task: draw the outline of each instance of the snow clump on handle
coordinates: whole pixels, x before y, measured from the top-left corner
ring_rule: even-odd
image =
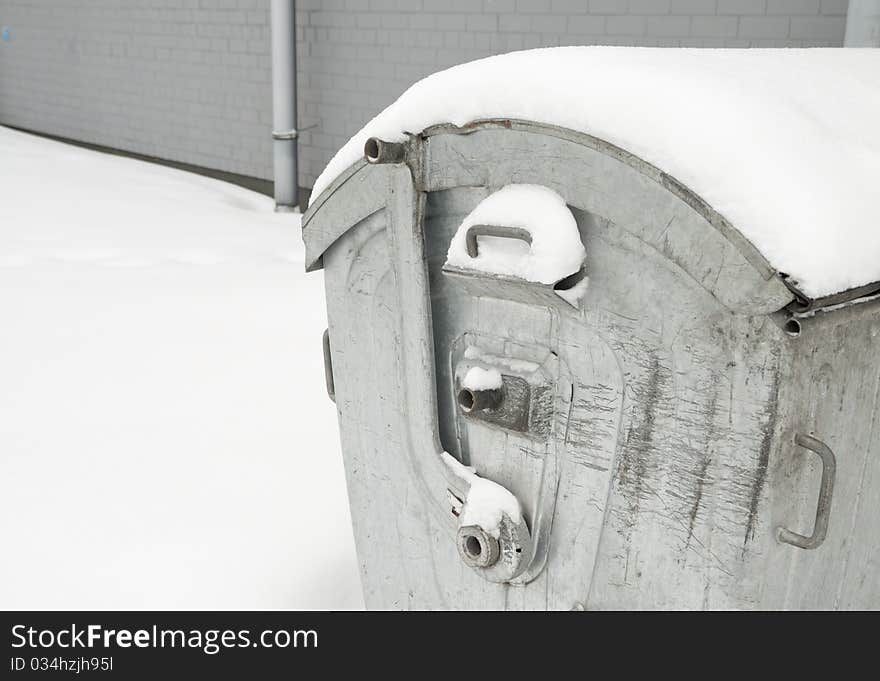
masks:
[[[469,369],[462,380],[462,387],[472,391],[501,389],[503,382],[502,377],[499,371],[493,368],[489,369],[474,366]]]
[[[575,219],[562,197],[551,189],[540,185],[512,184],[504,187],[482,200],[462,222],[451,242],[447,257],[447,265],[458,268],[515,277],[532,282],[554,284],[564,278],[575,273],[581,268],[586,254]],[[470,257],[467,248],[467,234],[469,229],[477,224],[526,230],[531,236],[531,245],[513,237],[477,236],[478,250],[476,257]]]

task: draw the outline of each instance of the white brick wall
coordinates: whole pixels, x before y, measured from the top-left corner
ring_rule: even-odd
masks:
[[[0,26],[9,26],[13,40],[0,43],[0,122],[155,156],[263,178],[271,178],[271,111],[268,0],[0,0]],[[843,41],[847,0],[298,0],[297,25],[299,72],[300,163],[300,184],[309,187],[332,154],[356,131],[414,81],[438,69],[491,54],[539,46],[594,44],[718,47],[783,46],[839,46]]]

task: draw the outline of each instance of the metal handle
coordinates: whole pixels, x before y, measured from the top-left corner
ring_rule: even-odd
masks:
[[[489,236],[521,240],[531,246],[532,242],[532,234],[527,230],[522,228],[498,225],[489,225],[480,224],[469,227],[466,233],[466,248],[468,255],[472,258],[477,257],[478,253],[477,237],[482,236]]]
[[[816,438],[800,434],[796,434],[795,439],[796,444],[817,454],[822,462],[822,476],[814,527],[811,536],[801,535],[783,527],[778,527],[777,534],[779,541],[804,549],[816,549],[824,542],[827,532],[829,521],[836,469],[836,461],[834,453],[826,444]]]
[[[336,402],[335,387],[335,382],[333,372],[329,333],[329,328],[324,331],[322,341],[324,359],[325,377],[326,388],[329,397],[334,403]]]

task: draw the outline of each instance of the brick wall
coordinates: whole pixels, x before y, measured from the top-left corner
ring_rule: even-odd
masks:
[[[0,0],[0,25],[9,29],[9,41],[0,41],[0,119],[2,123],[138,153],[249,176],[271,178],[271,88],[268,0]]]
[[[11,41],[0,43],[0,122],[175,160],[263,178],[271,178],[271,111],[268,0],[0,0],[0,26],[11,27]],[[848,0],[297,0],[297,32],[299,60],[300,185],[310,186],[331,155],[358,129],[416,80],[443,67],[497,53],[539,46],[594,44],[714,47],[841,46]]]
[[[540,46],[601,44],[663,46],[723,47],[840,46],[843,41],[847,0],[298,0],[299,38],[308,44],[308,53],[300,59],[300,124],[318,126],[303,134],[301,149],[301,180],[309,187],[331,155],[366,122],[401,94],[412,82],[444,67],[497,53]]]

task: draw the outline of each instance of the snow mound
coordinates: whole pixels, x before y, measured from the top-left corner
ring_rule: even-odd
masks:
[[[312,196],[317,197],[342,171],[361,158],[365,141],[373,136],[396,142],[441,122],[462,125],[485,118],[520,119],[561,126],[597,136],[636,154],[684,183],[720,212],[760,250],[773,267],[792,276],[807,295],[818,297],[880,280],[880,231],[877,227],[876,203],[880,166],[880,49],[717,50],[598,47],[567,47],[516,52],[453,67],[418,82],[369,123],[335,155],[316,182]]]
[[[503,486],[476,474],[475,469],[464,465],[448,453],[443,452],[443,460],[457,475],[469,483],[469,489],[460,520],[460,526],[477,525],[496,539],[500,537],[500,528],[503,515],[507,515],[514,524],[521,523],[522,515],[519,503],[515,496]]]
[[[585,250],[581,241],[576,221],[562,197],[542,185],[507,185],[481,201],[460,225],[450,244],[446,265],[495,274],[514,276],[528,281],[553,284],[579,270],[585,257]],[[510,227],[524,230],[531,235],[531,246],[520,240],[509,238],[488,236],[478,237],[478,251],[476,257],[469,256],[466,242],[468,230],[475,225]]]
[[[0,534],[7,549],[0,561],[1,609],[346,609],[363,607],[335,409],[325,392],[319,335],[327,323],[322,280],[305,275],[299,216],[275,212],[272,199],[220,181],[161,166],[66,145],[0,127],[0,197],[0,378]]]
[[[496,369],[486,369],[475,366],[469,369],[462,381],[462,387],[467,389],[476,391],[481,390],[496,390],[501,388],[503,384],[503,380],[500,372]]]

